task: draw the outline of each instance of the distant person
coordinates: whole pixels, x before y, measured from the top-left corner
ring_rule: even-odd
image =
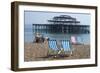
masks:
[[[77,42],[76,37],[75,36],[71,36],[71,42],[72,44],[76,44]]]
[[[35,41],[36,43],[40,43],[44,42],[44,38],[42,34],[38,33],[36,33],[35,36]]]

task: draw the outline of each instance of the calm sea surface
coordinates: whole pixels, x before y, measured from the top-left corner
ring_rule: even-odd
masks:
[[[90,34],[67,34],[55,33],[53,34],[49,33],[45,33],[45,31],[42,31],[44,37],[49,37],[51,39],[61,40],[65,40],[70,39],[71,36],[73,36],[77,37],[77,42],[87,44],[91,43],[90,42]],[[32,29],[32,26],[31,25],[26,27],[25,25],[24,32],[24,38],[25,42],[33,42],[34,36],[35,36]]]

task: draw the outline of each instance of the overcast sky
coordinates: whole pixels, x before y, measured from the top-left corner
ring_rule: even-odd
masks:
[[[37,24],[43,24],[48,23],[47,20],[51,19],[55,16],[64,15],[69,15],[74,18],[76,18],[79,22],[80,20],[80,24],[83,25],[90,25],[91,20],[90,22],[91,16],[90,14],[78,13],[69,13],[65,12],[67,13],[63,12],[46,12],[42,11],[44,12],[34,11],[24,11],[25,19],[25,25],[31,25],[35,23],[35,24],[39,23]]]

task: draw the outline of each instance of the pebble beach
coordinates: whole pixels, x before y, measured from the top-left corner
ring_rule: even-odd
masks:
[[[85,59],[90,58],[90,45],[86,44],[88,45],[84,44],[86,45],[82,44],[73,44],[75,45],[72,44],[73,51],[72,55],[71,55],[64,57],[55,58],[47,57],[48,51],[50,49],[48,45],[48,41],[43,42],[45,43],[35,43],[31,42],[29,43],[25,42],[24,45],[24,61],[28,62],[31,61],[39,61],[54,60],[59,60],[66,59],[64,60],[75,59]]]

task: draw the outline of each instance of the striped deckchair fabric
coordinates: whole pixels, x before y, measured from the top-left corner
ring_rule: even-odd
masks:
[[[58,51],[57,45],[57,41],[55,40],[49,40],[48,44],[49,42],[49,48],[56,51],[57,49]]]
[[[62,40],[61,43],[63,49],[65,53],[67,52],[71,52],[69,53],[72,54],[72,50],[70,41],[68,40]]]

